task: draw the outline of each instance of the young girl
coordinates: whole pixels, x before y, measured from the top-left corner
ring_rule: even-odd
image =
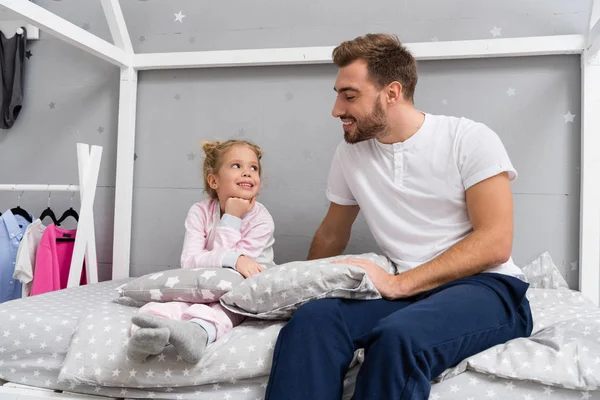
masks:
[[[205,190],[210,198],[192,206],[185,221],[186,230],[181,258],[181,268],[207,268],[214,267],[233,268],[247,278],[263,271],[265,267],[273,265],[274,222],[266,207],[256,201],[260,186],[262,150],[257,146],[247,141],[229,140],[224,142],[205,143],[203,149],[206,155],[203,168]],[[243,317],[226,311],[218,302],[210,304],[193,304],[182,302],[157,303],[151,302],[142,307],[139,314],[133,317],[132,335],[128,345],[128,357],[143,362],[148,356],[161,353],[170,342],[186,362],[197,363],[201,358],[207,345],[218,339],[242,321]]]

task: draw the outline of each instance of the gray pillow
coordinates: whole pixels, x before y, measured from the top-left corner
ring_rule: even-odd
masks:
[[[179,268],[149,274],[136,278],[117,288],[121,296],[116,302],[139,306],[149,302],[161,302],[180,301],[190,303],[210,303],[217,302],[222,295],[244,280],[243,276],[235,270],[228,268],[205,268],[187,269]]]
[[[555,386],[583,391],[597,391],[600,387],[600,375],[597,370],[600,363],[600,339],[597,334],[600,330],[600,309],[578,292],[570,289],[544,289],[530,288],[526,294],[530,302],[534,324],[531,336],[517,338],[495,346],[465,359],[454,368],[445,371],[440,379],[447,380],[467,370],[508,379],[528,380],[552,387]]]
[[[528,282],[532,288],[538,288],[555,289],[564,288],[569,289],[568,285],[548,252],[544,252],[529,264],[522,268]]]
[[[261,319],[289,319],[300,305],[315,299],[326,298],[377,299],[381,297],[364,270],[357,267],[343,264],[331,264],[332,261],[350,257],[370,260],[390,273],[395,273],[395,269],[392,263],[385,257],[371,253],[354,256],[345,255],[316,260],[292,262],[273,267],[264,272],[249,278],[235,287],[220,298],[221,305],[234,313]]]

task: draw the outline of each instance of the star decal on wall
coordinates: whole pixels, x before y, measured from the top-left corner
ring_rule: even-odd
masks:
[[[56,102],[50,102],[49,104],[49,108],[51,109],[55,109],[56,104],[54,103]]]
[[[196,154],[193,152],[191,152],[187,154],[188,161],[191,161],[195,160]]]
[[[134,161],[136,161],[138,157],[137,153],[134,152]]]
[[[196,40],[195,36],[191,36],[189,39],[189,43],[192,44],[194,44]]]
[[[179,94],[175,94],[174,98],[177,102],[178,101],[181,99],[181,95]]]
[[[99,134],[105,133],[104,132],[104,128],[103,126],[99,126],[97,130]]]
[[[144,42],[146,39],[147,38],[143,35],[139,37],[139,41],[142,42]]]
[[[244,137],[246,133],[246,132],[245,128],[242,128],[238,130],[238,136],[240,137]]]
[[[91,24],[88,22],[87,22],[83,24],[82,27],[84,30],[89,31],[91,28]]]
[[[573,123],[576,115],[571,113],[569,110],[567,113],[563,115],[566,124],[567,123]]]
[[[33,53],[29,50],[27,50],[26,53],[26,58],[29,59],[31,58],[32,54]]]
[[[185,16],[180,10],[178,13],[174,14],[175,18],[175,21],[173,22],[178,22],[182,23]]]
[[[294,97],[294,94],[290,92],[287,92],[285,96],[285,98],[287,101],[291,101]]]
[[[574,271],[578,269],[578,261],[575,261],[570,263],[571,271]]]
[[[503,36],[502,35],[501,29],[503,28],[499,28],[495,26],[494,27],[490,32],[493,36],[495,38],[499,36]]]

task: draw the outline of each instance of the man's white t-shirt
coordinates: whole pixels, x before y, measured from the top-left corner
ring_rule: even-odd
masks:
[[[362,212],[379,247],[397,267],[399,272],[414,268],[434,258],[467,236],[473,229],[468,215],[465,194],[466,189],[481,181],[503,172],[507,172],[511,181],[517,178],[517,174],[502,143],[497,134],[485,125],[463,118],[425,114],[425,121],[419,130],[406,141],[392,144],[383,144],[373,139],[354,144],[340,143],[335,151],[328,179],[327,198],[332,202],[342,205],[359,205]],[[507,262],[484,271],[509,275],[525,280],[524,274],[511,259]]]

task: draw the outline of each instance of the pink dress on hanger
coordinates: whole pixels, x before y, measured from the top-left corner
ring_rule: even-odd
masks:
[[[58,227],[54,224],[51,224],[46,227],[39,246],[36,257],[36,266],[30,296],[62,289],[67,287],[71,261],[75,242],[69,239],[75,239],[77,230],[75,229],[70,230]],[[86,284],[85,268],[83,268],[80,283],[81,285]]]

